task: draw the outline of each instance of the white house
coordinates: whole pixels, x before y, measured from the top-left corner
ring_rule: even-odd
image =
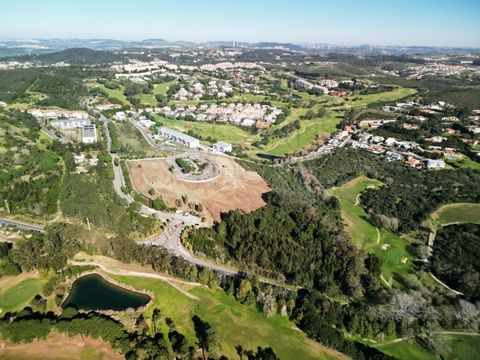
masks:
[[[50,123],[51,126],[57,129],[69,129],[80,128],[86,125],[90,125],[90,120],[81,118],[68,118],[70,119],[65,119],[51,120]]]
[[[171,129],[165,128],[161,128],[158,132],[158,136],[159,136],[166,139],[174,141],[183,145],[189,148],[197,148],[201,145],[200,144],[199,140],[193,137],[183,133]]]
[[[432,159],[427,159],[426,162],[427,168],[430,169],[441,169],[445,167],[445,163],[444,160],[440,159],[436,160]]]
[[[97,137],[96,128],[95,124],[88,124],[90,125],[85,125],[83,126],[82,137],[82,142],[85,143],[93,143],[97,141]]]
[[[145,117],[141,117],[138,122],[142,127],[146,128],[150,128],[154,126],[155,124],[155,122]]]
[[[228,143],[222,142],[218,142],[214,144],[213,145],[213,149],[220,152],[224,153],[228,152],[232,152],[232,145]]]

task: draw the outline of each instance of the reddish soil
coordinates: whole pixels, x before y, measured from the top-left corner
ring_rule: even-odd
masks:
[[[211,181],[200,183],[192,183],[179,180],[168,170],[168,166],[165,160],[142,160],[129,162],[132,184],[136,190],[145,196],[151,198],[148,192],[151,188],[155,189],[156,194],[160,194],[169,207],[175,207],[175,200],[186,194],[189,202],[201,203],[205,209],[204,214],[208,220],[220,221],[220,213],[232,210],[239,209],[246,213],[253,211],[265,205],[261,195],[271,190],[264,180],[255,172],[247,171],[230,158],[211,155],[204,155],[216,163],[220,170],[220,175]]]

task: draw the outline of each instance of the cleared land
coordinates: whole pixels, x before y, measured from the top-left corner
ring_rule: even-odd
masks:
[[[346,230],[349,234],[353,243],[357,246],[377,255],[382,261],[382,273],[387,282],[391,285],[394,283],[393,273],[397,273],[404,275],[411,271],[413,264],[413,258],[406,249],[408,242],[385,229],[378,229],[367,221],[367,215],[364,210],[359,204],[359,194],[369,187],[376,187],[381,186],[381,182],[364,176],[360,176],[351,181],[346,183],[340,187],[333,188],[329,191],[340,200],[341,214],[346,226]]]
[[[303,333],[295,329],[292,323],[279,315],[267,318],[254,306],[242,305],[222,290],[211,290],[204,287],[197,287],[190,290],[191,294],[196,296],[200,300],[194,300],[186,296],[166,283],[150,279],[115,276],[116,280],[137,288],[153,291],[155,295],[154,302],[146,311],[145,316],[149,319],[155,306],[160,308],[163,316],[172,318],[177,329],[186,336],[189,342],[195,342],[196,340],[192,319],[194,314],[211,324],[217,333],[221,334],[223,347],[220,351],[232,359],[238,358],[236,353],[235,346],[240,344],[247,349],[255,349],[259,346],[265,347],[270,346],[283,359],[323,359],[348,358],[341,354],[307,338]],[[162,331],[168,331],[165,327]]]
[[[442,206],[431,215],[431,219],[435,225],[444,225],[456,223],[480,223],[480,204],[474,203],[456,203]]]
[[[123,359],[122,355],[112,349],[110,345],[100,340],[80,336],[72,337],[67,337],[61,334],[54,333],[43,341],[35,341],[25,344],[17,344],[7,343],[0,341],[0,358],[4,360],[41,360],[45,359],[54,360],[68,360],[72,359],[87,360],[94,360],[98,359],[107,360],[118,360]]]
[[[270,190],[265,181],[256,173],[252,171],[247,171],[233,160],[224,156],[204,155],[210,160],[216,163],[220,170],[219,176],[209,182],[197,183],[185,182],[178,179],[169,171],[167,162],[163,159],[130,161],[129,165],[133,187],[145,197],[151,197],[149,190],[153,188],[156,194],[160,195],[169,207],[175,207],[175,201],[187,194],[188,202],[201,203],[206,211],[206,216],[208,220],[220,221],[220,212],[227,212],[231,210],[239,209],[247,213],[264,206],[261,194]]]

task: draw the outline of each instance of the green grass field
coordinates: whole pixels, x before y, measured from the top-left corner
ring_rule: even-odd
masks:
[[[336,126],[341,121],[332,114],[322,119],[305,120],[301,120],[301,128],[285,138],[275,139],[268,144],[262,151],[265,153],[279,156],[294,152],[302,148],[306,145],[314,141],[319,134],[325,135],[327,136],[336,131]]]
[[[404,341],[375,346],[379,350],[383,352],[388,355],[400,360],[437,360],[437,358],[430,352],[425,349],[419,344],[415,342],[411,343]]]
[[[150,146],[141,134],[133,125],[128,122],[123,122],[117,123],[115,125],[117,131],[119,144],[124,151],[121,155],[128,158],[145,157],[154,157],[165,156],[168,152]]]
[[[457,203],[445,205],[436,210],[431,216],[432,221],[436,225],[444,225],[454,223],[480,223],[480,204],[474,203]]]
[[[140,96],[140,100],[142,104],[148,106],[152,107],[157,106],[158,103],[154,96],[151,94],[141,94]]]
[[[111,98],[119,100],[123,105],[127,106],[131,106],[130,102],[127,99],[123,92],[123,86],[119,89],[110,89],[105,86],[105,85],[98,83],[93,83],[92,86],[98,87],[105,95]]]
[[[247,145],[254,141],[258,135],[254,135],[244,130],[237,126],[230,124],[219,124],[197,121],[189,121],[170,119],[158,116],[157,119],[163,123],[163,126],[177,130],[184,131],[192,130],[196,134],[202,137],[211,137],[219,141],[225,141],[230,143],[239,145],[242,144]]]
[[[15,285],[0,293],[0,314],[21,309],[29,303],[37,294],[41,293],[42,285],[41,280],[36,278],[29,278]]]
[[[192,343],[196,341],[192,319],[195,314],[210,324],[221,336],[223,345],[221,351],[230,358],[237,358],[235,346],[240,344],[246,349],[255,349],[258,345],[263,347],[270,346],[283,359],[334,359],[335,357],[326,353],[321,345],[309,339],[301,332],[294,329],[293,325],[287,319],[277,315],[267,319],[255,306],[242,305],[222,290],[211,290],[204,287],[193,288],[189,292],[199,298],[199,300],[191,299],[176,289],[164,282],[152,279],[120,276],[113,276],[119,281],[141,289],[147,289],[155,293],[154,303],[146,311],[146,317],[150,317],[154,307],[160,308],[163,316],[172,318],[177,329],[187,337],[188,341]]]
[[[367,220],[367,215],[362,207],[357,203],[359,195],[366,189],[372,187],[377,187],[383,185],[380,181],[363,176],[360,176],[344,184],[340,187],[333,188],[329,191],[340,200],[340,205],[342,218],[345,224],[345,227],[355,245],[364,249],[368,252],[376,254],[382,261],[382,274],[390,284],[400,285],[393,280],[393,273],[405,275],[411,272],[413,264],[413,259],[406,249],[408,242],[385,229],[378,229]]]
[[[457,335],[444,334],[435,336],[437,343],[441,344],[441,351],[444,359],[448,359],[467,360],[476,359],[480,359],[480,336],[466,335]]]
[[[354,96],[349,97],[345,98],[345,102],[344,107],[355,107],[353,108],[363,107],[369,104],[374,103],[386,102],[399,100],[400,99],[414,94],[417,92],[415,89],[407,88],[399,88],[391,91],[374,94]],[[353,101],[354,98],[358,98],[358,100]]]
[[[286,138],[276,139],[273,140],[263,148],[261,152],[268,154],[280,156],[296,152],[315,140],[318,135],[328,136],[337,130],[336,126],[339,124],[341,118],[344,114],[344,112],[335,113],[329,110],[327,116],[319,119],[305,120],[301,120],[301,128],[296,131]],[[416,89],[400,88],[392,91],[375,94],[356,96],[350,98],[346,97],[342,108],[360,108],[372,103],[377,103],[389,101],[394,101],[416,93]],[[304,108],[293,109],[289,117],[282,125],[297,119],[306,113],[310,109]],[[314,112],[319,110],[323,106],[341,102],[338,98],[329,97],[327,103],[322,105],[318,104],[312,109]],[[304,100],[312,99],[312,95],[299,92],[299,94]],[[351,100],[358,97],[356,101]]]
[[[480,163],[477,162],[467,157],[464,157],[464,158],[456,160],[447,160],[447,163],[455,167],[463,168],[467,169],[480,170]]]
[[[178,82],[176,81],[178,80],[171,80],[173,81],[165,82],[160,84],[156,84],[154,87],[154,95],[159,94],[166,96],[168,91],[169,87]]]
[[[470,335],[437,334],[432,336],[437,346],[437,350],[442,359],[469,360],[480,358],[480,336]],[[394,343],[380,344],[375,347],[379,350],[399,360],[434,360],[439,358],[430,351],[417,342],[410,343],[406,341],[400,341]]]

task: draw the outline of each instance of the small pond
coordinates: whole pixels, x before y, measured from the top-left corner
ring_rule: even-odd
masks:
[[[74,281],[71,291],[68,297],[62,305],[63,308],[70,307],[85,310],[110,310],[121,311],[130,308],[138,308],[147,304],[150,300],[150,296],[139,292],[135,292],[113,284],[107,281],[101,276],[97,274],[90,274],[81,277]]]

